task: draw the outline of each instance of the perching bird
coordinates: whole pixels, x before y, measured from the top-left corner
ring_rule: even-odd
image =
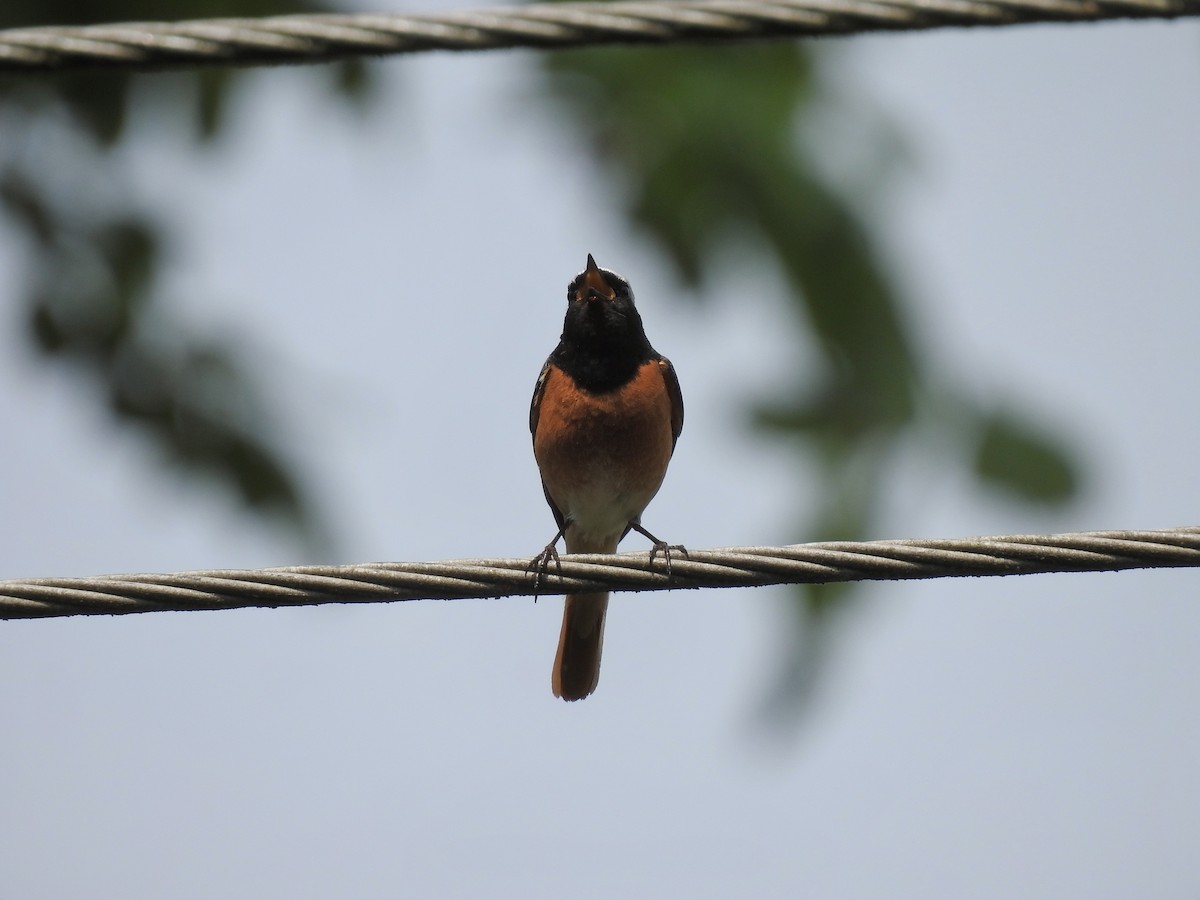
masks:
[[[640,515],[660,488],[683,424],[684,408],[679,383],[672,364],[649,344],[629,284],[615,273],[598,267],[589,253],[586,269],[567,286],[568,303],[561,340],[542,368],[533,396],[529,418],[535,455],[547,500],[560,530],[534,562],[542,572],[558,556],[555,544],[564,536],[567,553],[612,553],[631,528],[655,542],[651,558],[661,552],[670,567],[670,551],[684,548],[664,543],[640,526]],[[553,694],[567,701],[583,699],[594,691],[598,683],[608,592],[567,595],[552,679]]]

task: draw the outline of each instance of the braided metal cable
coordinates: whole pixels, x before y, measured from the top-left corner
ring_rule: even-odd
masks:
[[[160,575],[119,575],[88,578],[52,578],[0,581],[0,618],[8,619],[210,609],[295,606],[334,603],[480,598],[605,590],[641,591],[1065,572],[1113,571],[1126,569],[1200,566],[1200,526],[1160,531],[1122,531],[959,539],[813,543],[780,547],[754,547],[673,553],[669,577],[662,557],[652,564],[647,553],[562,556],[560,570],[552,565],[537,586],[527,559],[503,559],[207,571]]]
[[[542,3],[431,15],[375,14],[294,15],[251,19],[222,19],[0,30],[0,71],[62,70],[97,67],[145,69],[223,65],[315,63],[356,56],[411,53],[432,50],[475,50],[522,47],[562,48],[621,43],[657,43],[795,37],[875,31],[1124,18],[1171,18],[1200,15],[1200,0],[735,0],[617,0],[613,2]]]

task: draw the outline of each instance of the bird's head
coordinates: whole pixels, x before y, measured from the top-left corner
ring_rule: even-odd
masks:
[[[564,326],[563,338],[584,342],[624,342],[631,339],[644,339],[643,325],[635,307],[633,293],[627,281],[612,271],[600,268],[589,253],[586,267],[568,286],[567,294],[568,306]]]

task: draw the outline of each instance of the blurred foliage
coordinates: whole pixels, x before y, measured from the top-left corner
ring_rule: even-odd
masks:
[[[283,523],[314,548],[324,545],[324,535],[298,478],[282,449],[253,367],[233,343],[200,333],[174,315],[159,291],[156,279],[170,224],[130,202],[111,149],[122,141],[136,140],[139,113],[163,105],[145,101],[164,100],[168,108],[186,111],[202,144],[220,134],[231,95],[244,83],[242,70],[223,70],[147,75],[99,72],[43,77],[13,76],[0,80],[0,212],[28,241],[25,283],[9,289],[23,292],[25,314],[34,345],[48,361],[62,365],[96,387],[116,420],[141,429],[163,452],[164,460],[185,474],[205,475],[228,486],[246,509]],[[111,0],[102,4],[75,0],[9,0],[0,7],[0,27],[147,20],[163,17],[163,5],[147,0]],[[294,0],[194,0],[185,11],[192,17],[248,16],[323,11],[324,4]],[[348,96],[364,96],[366,68],[353,62],[333,67],[334,86]]]
[[[832,183],[812,146],[800,139],[802,125],[833,105],[843,117],[853,113],[834,104],[811,55],[796,42],[733,47],[600,49],[546,56],[547,88],[615,183],[629,218],[658,245],[686,286],[702,291],[731,255],[717,251],[755,249],[754,258],[772,258],[786,283],[800,347],[818,347],[821,366],[800,365],[785,392],[760,403],[751,420],[766,433],[796,441],[799,458],[812,460],[821,500],[802,528],[805,540],[867,539],[877,524],[879,499],[904,445],[950,425],[958,463],[985,485],[1025,502],[1060,505],[1074,497],[1078,482],[1074,457],[1058,437],[1046,434],[1017,409],[998,415],[928,371],[906,316],[907,305],[867,224],[858,192]],[[808,586],[797,591],[792,649],[768,707],[777,722],[803,710],[822,669],[831,628],[852,592],[848,585]],[[860,122],[855,135],[886,135],[886,123]]]
[[[1078,478],[1068,450],[1052,437],[1042,433],[1013,413],[1001,412],[980,419],[981,431],[974,461],[974,470],[979,478],[1025,501],[1036,504],[1055,505],[1069,501],[1078,491]]]
[[[759,403],[751,422],[765,433],[795,442],[798,459],[809,462],[822,496],[801,530],[810,540],[870,537],[880,514],[878,505],[903,447],[950,433],[955,463],[985,485],[1027,504],[1062,505],[1078,492],[1077,466],[1069,449],[1018,408],[966,397],[928,368],[906,316],[907,304],[884,262],[863,201],[876,181],[863,177],[853,190],[825,176],[814,148],[800,138],[802,127],[836,104],[811,55],[799,44],[779,42],[732,47],[614,48],[543,55],[547,91],[610,176],[631,222],[657,244],[681,280],[700,298],[732,250],[773,260],[787,287],[799,347],[817,347],[819,366],[797,364],[776,395]],[[278,515],[303,534],[315,525],[302,488],[282,453],[246,360],[229,344],[199,334],[173,316],[158,292],[156,274],[170,231],[165,221],[129,202],[110,148],[137,133],[134,89],[187,111],[201,144],[220,135],[230,98],[243,82],[243,71],[224,69],[148,76],[96,73],[64,77],[0,79],[0,209],[30,243],[24,298],[30,335],[46,359],[69,367],[100,387],[114,417],[149,434],[181,471],[216,476],[254,513]],[[806,588],[797,592],[794,642],[770,709],[781,714],[803,709],[828,654],[829,635],[852,591],[840,585]],[[162,18],[162,5],[145,0],[115,0],[98,5],[78,0],[10,0],[0,8],[0,27]],[[195,0],[185,9],[188,17],[252,16],[322,10],[322,4],[305,0]],[[363,98],[367,71],[361,64],[333,66],[335,87],[348,97]],[[68,178],[45,150],[74,154]],[[858,134],[880,136],[887,131],[879,122],[863,122]]]

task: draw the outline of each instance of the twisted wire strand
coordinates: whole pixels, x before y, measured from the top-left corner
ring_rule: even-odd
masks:
[[[564,48],[606,44],[736,40],[849,34],[859,32],[1130,18],[1172,18],[1200,15],[1200,0],[617,0],[613,2],[538,3],[519,7],[500,7],[440,14],[333,14],[72,26],[37,27],[0,30],[0,71],[24,72],[103,67],[154,69],[219,65],[316,63],[357,56],[413,53],[432,50],[476,50],[523,47]]]
[[[1116,571],[1125,569],[1200,566],[1200,526],[1159,531],[1121,531],[952,539],[814,543],[777,547],[750,547],[673,553],[669,577],[662,557],[651,563],[648,553],[562,556],[560,569],[552,565],[537,585],[527,559],[502,559],[206,571],[159,575],[144,574],[0,581],[0,619],[124,614],[137,612],[294,606],[341,603],[480,598],[605,590],[642,591],[1066,572]]]

